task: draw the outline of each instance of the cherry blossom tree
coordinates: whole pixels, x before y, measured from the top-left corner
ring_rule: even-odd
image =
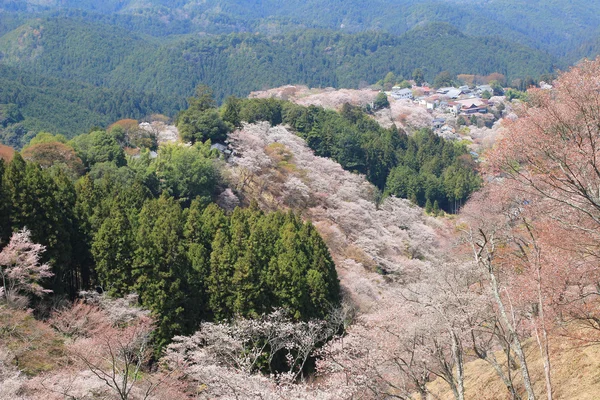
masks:
[[[2,285],[0,288],[0,299],[4,298],[8,305],[15,306],[18,302],[19,295],[32,295],[42,296],[53,291],[43,288],[39,283],[44,279],[53,276],[50,265],[40,262],[42,253],[46,250],[43,245],[33,243],[31,240],[31,234],[29,230],[24,229],[13,234],[8,244],[0,253],[0,277],[2,280]]]
[[[508,125],[508,132],[489,157],[491,173],[501,174],[505,179],[505,185],[518,195],[537,226],[545,228],[537,229],[546,248],[560,250],[561,255],[554,258],[563,260],[563,269],[570,272],[568,290],[564,290],[563,312],[591,327],[596,325],[592,322],[598,315],[600,272],[596,266],[600,253],[598,245],[600,236],[598,227],[600,223],[600,112],[600,59],[593,61],[585,61],[563,74],[555,81],[553,90],[530,90],[531,105],[522,109],[519,118]],[[565,281],[549,279],[557,282],[556,289]]]
[[[33,386],[67,397],[87,396],[90,392],[105,393],[109,398],[130,399],[145,399],[156,398],[157,394],[171,390],[182,395],[173,376],[179,371],[152,371],[148,366],[154,351],[151,345],[151,335],[153,331],[153,321],[148,311],[137,307],[137,295],[133,294],[120,299],[112,299],[106,296],[91,292],[81,292],[81,299],[74,304],[54,312],[49,322],[53,328],[69,339],[67,349],[72,361],[68,366],[57,372],[34,381]]]
[[[303,375],[307,361],[318,354],[319,347],[340,330],[340,324],[344,322],[343,311],[336,311],[328,321],[293,322],[284,311],[279,309],[270,314],[257,319],[238,318],[230,323],[204,323],[194,335],[175,337],[172,344],[168,346],[165,356],[163,360],[169,367],[183,371],[203,386],[203,398],[297,398],[313,398],[334,395],[340,388],[330,392],[309,389],[304,382]],[[280,371],[274,364],[275,358],[286,360],[287,367],[285,371]],[[270,373],[264,376],[261,371]]]

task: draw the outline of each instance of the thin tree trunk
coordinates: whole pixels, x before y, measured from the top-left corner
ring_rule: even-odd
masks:
[[[508,368],[508,376],[504,372],[501,365],[498,362],[494,355],[488,355],[487,352],[482,354],[481,350],[477,349],[475,342],[474,345],[474,351],[479,358],[485,361],[491,365],[494,369],[499,378],[501,379],[509,392],[513,400],[520,400],[512,381],[512,377],[510,373],[510,355],[507,356]]]
[[[553,392],[551,380],[551,366],[549,354],[549,347],[545,316],[542,288],[542,273],[541,250],[537,243],[533,230],[524,218],[524,221],[533,244],[535,252],[535,264],[537,277],[536,278],[538,299],[539,319],[541,322],[542,337],[541,339],[538,330],[538,324],[535,325],[535,332],[537,341],[543,362],[544,368],[544,374],[546,383],[547,399],[552,400],[553,398]]]
[[[513,350],[517,356],[521,365],[520,366],[521,374],[522,372],[523,381],[529,400],[535,400],[535,394],[532,387],[531,380],[528,369],[525,355],[516,331],[509,319],[499,292],[499,287],[490,262],[488,268],[493,294],[500,312],[500,315],[508,330],[513,339],[512,344]]]
[[[489,276],[491,289],[492,289],[494,299],[498,307],[499,313],[502,321],[505,325],[512,339],[511,345],[520,362],[520,368],[525,388],[528,396],[528,400],[535,400],[535,394],[533,390],[527,364],[526,358],[515,328],[509,319],[501,296],[499,286],[493,268],[492,260],[495,250],[495,246],[494,239],[488,239],[487,235],[480,228],[479,232],[483,239],[483,243],[477,243],[473,240],[471,241],[476,261],[485,267]],[[487,255],[485,256],[481,253],[486,250]],[[478,245],[479,250],[475,249]]]
[[[456,378],[456,394],[458,400],[464,400],[464,372],[463,353],[461,344],[459,339],[454,332],[451,332],[452,342],[452,352],[453,356],[456,366],[457,370],[455,380]]]

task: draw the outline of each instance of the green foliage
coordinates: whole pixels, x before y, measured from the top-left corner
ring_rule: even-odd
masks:
[[[427,24],[406,32],[399,36],[373,31],[355,34],[305,29],[273,35],[235,33],[227,35],[189,36],[174,37],[167,41],[151,40],[104,23],[91,23],[83,17],[53,17],[31,22],[0,38],[0,49],[5,55],[1,63],[19,68],[24,73],[63,79],[138,93],[146,93],[143,99],[146,104],[162,106],[164,114],[172,115],[174,110],[182,106],[181,100],[191,95],[199,82],[212,87],[219,102],[229,95],[246,96],[250,91],[292,83],[302,83],[314,87],[358,87],[361,82],[375,82],[390,72],[397,76],[412,76],[413,71],[421,70],[419,81],[432,79],[444,69],[452,74],[469,73],[484,75],[498,71],[510,78],[532,76],[551,71],[557,61],[543,52],[494,37],[470,37],[446,24]],[[18,45],[18,38],[24,35],[32,39],[31,43]],[[135,98],[129,98],[122,106],[136,106]],[[102,102],[109,110],[115,107]],[[83,104],[91,104],[84,99]]]
[[[226,138],[228,133],[232,128],[224,122],[216,109],[211,109],[204,111],[196,111],[189,109],[179,114],[177,121],[177,125],[181,140],[185,142],[192,142],[190,143],[203,142],[209,140],[213,142],[223,142]]]
[[[255,1],[235,0],[221,0],[214,2],[152,0],[141,2],[137,0],[107,0],[100,3],[91,0],[41,1],[2,1],[3,10],[7,11],[0,16],[0,34],[7,32],[19,25],[24,18],[36,16],[34,11],[48,11],[53,15],[83,18],[89,23],[108,23],[126,30],[159,37],[176,34],[202,33],[217,34],[245,31],[251,32],[278,33],[307,27],[339,30],[343,23],[343,31],[354,32],[379,30],[401,34],[427,21],[444,22],[459,26],[469,34],[479,35],[482,31],[493,32],[495,35],[561,55],[587,40],[593,38],[600,23],[600,8],[598,4],[581,0],[568,1],[544,0],[533,2],[517,2],[506,0],[483,2],[439,0],[407,0],[394,3],[392,8],[388,1],[374,1],[350,0],[343,2],[328,0],[289,0],[285,2],[274,0]],[[116,35],[123,34],[117,30]]]
[[[153,311],[158,318],[156,334],[161,347],[177,334],[185,331],[186,318],[184,305],[186,294],[184,278],[188,263],[185,250],[181,240],[183,236],[183,220],[181,207],[172,197],[162,196],[158,199],[148,200],[144,205],[139,215],[136,237],[136,246],[132,273],[134,280],[133,287],[138,294],[143,305]]]
[[[528,102],[529,100],[527,93],[514,89],[510,88],[505,91],[505,95],[507,100],[511,101],[515,99],[525,102]]]
[[[42,170],[37,164],[25,162],[21,156],[17,153],[4,172],[2,183],[4,187],[3,191],[9,213],[9,225],[13,230],[27,227],[31,232],[33,241],[47,246],[43,261],[50,261],[54,267],[54,275],[53,290],[59,293],[67,291],[72,295],[77,285],[77,276],[80,272],[76,271],[79,260],[73,252],[74,245],[77,241],[76,232],[76,222],[74,214],[75,202],[75,191],[72,182],[59,170]]]
[[[156,160],[150,164],[150,171],[154,172],[159,182],[159,187],[161,191],[175,197],[188,204],[196,197],[200,197],[209,202],[219,177],[212,161],[213,156],[210,149],[210,143],[197,143],[193,146],[187,147],[175,144],[164,145],[160,148]]]
[[[489,83],[493,90],[493,95],[496,96],[500,96],[504,95],[504,89],[501,84],[497,81],[490,81],[490,83]]]
[[[379,92],[374,102],[374,110],[379,110],[385,108],[389,108],[390,105],[387,96],[384,92]]]
[[[50,261],[56,276],[51,288],[57,293],[75,296],[78,290],[99,287],[115,297],[136,291],[142,305],[152,311],[157,320],[156,341],[160,348],[178,334],[189,334],[198,328],[201,320],[228,319],[235,316],[254,317],[280,307],[286,308],[299,319],[323,318],[331,305],[339,303],[340,293],[335,267],[327,248],[314,227],[293,214],[264,214],[254,205],[246,209],[237,208],[230,216],[211,202],[218,179],[209,142],[189,147],[175,144],[160,147],[156,158],[151,158],[147,152],[123,165],[114,148],[118,142],[111,132],[94,131],[73,141],[90,166],[90,171],[75,183],[61,169],[50,167],[42,168],[36,163],[26,161],[17,153],[9,165],[0,160],[0,238],[4,244],[12,230],[29,227],[33,240],[47,246],[44,261]],[[67,146],[57,141],[45,142],[50,136],[43,134],[27,150],[48,145]]]
[[[88,168],[98,163],[110,162],[114,162],[116,166],[121,166],[125,165],[125,158],[123,150],[114,136],[104,131],[95,131],[88,134],[79,135],[70,141],[69,143],[75,150],[77,154],[82,160],[84,164]]]
[[[423,71],[421,68],[415,68],[412,73],[412,77],[415,82],[417,86],[421,86],[425,79]]]
[[[120,203],[116,201],[110,211],[110,215],[104,221],[95,235],[92,242],[91,251],[96,264],[96,272],[99,281],[105,291],[112,295],[125,295],[131,292],[133,288],[132,271],[132,264],[135,246],[132,228],[129,220]]]
[[[241,106],[240,99],[234,96],[229,96],[225,101],[221,110],[221,117],[225,122],[229,124],[235,128],[240,128],[242,120],[240,114],[241,110]]]
[[[135,92],[120,88],[112,89],[95,87],[89,84],[79,83],[65,78],[49,77],[42,72],[25,71],[28,68],[11,68],[0,63],[0,129],[0,141],[18,149],[23,147],[38,131],[48,131],[71,138],[78,134],[88,131],[91,126],[106,126],[112,122],[124,118],[134,118],[138,119],[155,112],[172,114],[182,105],[170,100],[169,96]]]
[[[54,135],[50,132],[40,132],[34,137],[30,140],[27,146],[30,146],[38,144],[47,143],[57,142],[62,143],[67,143],[67,140],[65,136],[61,134]]]
[[[188,99],[189,108],[179,113],[176,123],[179,131],[180,137],[184,142],[190,142],[193,144],[197,142],[203,143],[208,140],[212,142],[223,142],[226,138],[228,133],[235,125],[229,124],[224,121],[216,108],[216,103],[211,89],[205,85],[201,85],[196,88],[196,96]],[[228,111],[228,118],[232,119],[236,121],[234,100],[230,100],[230,105],[225,107]]]
[[[447,71],[443,71],[436,75],[436,76],[434,80],[434,87],[438,88],[442,87],[446,87],[453,86],[453,79],[449,72]]]

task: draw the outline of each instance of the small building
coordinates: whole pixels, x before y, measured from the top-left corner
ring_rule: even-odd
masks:
[[[463,91],[460,89],[453,88],[451,89],[444,95],[452,99],[456,99],[463,94]]]
[[[424,107],[428,110],[432,110],[438,107],[439,103],[439,95],[433,95],[433,96],[422,98],[419,100],[419,104]]]
[[[391,96],[395,99],[398,100],[404,99],[408,99],[412,100],[413,98],[413,93],[411,89],[405,88],[401,88],[397,86],[396,86],[392,88]]]
[[[440,94],[445,95],[451,90],[456,89],[453,87],[442,87],[437,90],[436,93]]]
[[[480,86],[476,86],[475,92],[480,95],[487,91],[491,95],[493,95],[493,88],[489,85],[478,85]]]
[[[462,114],[469,115],[477,113],[487,113],[488,109],[488,105],[487,101],[477,98],[469,98],[471,99],[458,100],[454,103],[460,108],[456,111]]]
[[[432,123],[434,128],[440,128],[445,125],[446,121],[444,118],[435,118],[437,119],[433,119]]]
[[[210,149],[212,150],[215,149],[219,151],[221,153],[227,158],[228,157],[232,154],[232,150],[231,150],[225,145],[220,143],[216,143],[216,144],[211,145]]]
[[[447,110],[451,112],[455,116],[459,114],[461,110],[461,105],[456,102],[449,102],[447,106]]]

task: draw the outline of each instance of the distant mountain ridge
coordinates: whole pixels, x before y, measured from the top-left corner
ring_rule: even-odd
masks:
[[[319,87],[331,86],[353,88],[378,81],[389,71],[409,78],[415,68],[422,68],[430,81],[444,69],[453,74],[469,73],[486,75],[493,72],[500,72],[509,78],[535,76],[552,70],[558,61],[548,54],[494,37],[471,37],[448,24],[434,23],[420,26],[400,36],[377,32],[350,34],[319,30],[304,30],[275,35],[240,33],[225,35],[189,36],[167,41],[159,41],[115,27],[78,18],[55,17],[33,20],[0,37],[0,62],[32,73],[85,82],[90,84],[121,89],[156,92],[166,97],[187,98],[199,82],[213,87],[218,100],[232,94],[244,97],[252,91],[291,83]]]
[[[44,93],[44,101],[64,105],[63,100],[77,98],[68,86],[70,82],[87,92],[95,87],[111,99],[127,98],[125,107],[111,106],[107,115],[137,117],[144,111],[174,115],[186,106],[186,99],[200,83],[210,85],[219,101],[230,95],[244,97],[253,91],[289,84],[301,84],[313,87],[357,88],[377,82],[391,71],[398,77],[410,78],[416,68],[422,69],[426,80],[432,82],[438,73],[487,75],[494,72],[504,74],[510,83],[515,78],[537,78],[542,74],[565,68],[573,61],[600,50],[594,41],[596,25],[600,24],[600,4],[585,5],[587,12],[582,11],[583,1],[575,0],[568,5],[556,0],[538,0],[533,2],[498,0],[481,1],[465,0],[374,0],[368,3],[357,0],[252,0],[178,1],[156,0],[0,0],[0,64],[20,71],[25,76],[48,79],[53,89]],[[57,128],[57,119],[45,110],[29,128],[71,132],[92,124],[103,126],[110,122],[99,114],[107,107],[92,107],[94,112],[84,112],[77,104],[72,121]],[[22,85],[4,76],[5,88],[39,94],[39,85]],[[37,94],[27,102],[20,102],[24,115],[31,115],[33,105],[42,98]],[[151,97],[147,103],[139,98],[143,95]]]
[[[43,0],[0,0],[0,10],[37,12],[72,13],[81,10],[86,12],[86,18],[107,21],[145,33],[162,36],[174,33],[192,33],[196,32],[223,33],[254,31],[266,33],[279,33],[303,27],[329,29],[353,33],[372,30],[401,34],[419,25],[431,22],[445,22],[454,25],[469,35],[482,36],[497,36],[547,51],[557,56],[564,56],[573,48],[593,39],[600,31],[600,3],[580,0],[563,1],[559,0],[374,0],[367,2],[360,0],[224,0],[204,1],[178,0]]]

